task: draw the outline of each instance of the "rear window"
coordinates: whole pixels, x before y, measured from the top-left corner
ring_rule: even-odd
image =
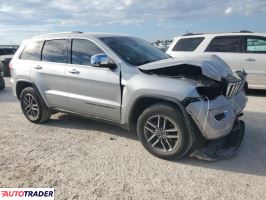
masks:
[[[42,61],[53,62],[62,63],[66,63],[67,61],[67,40],[63,39],[58,39],[56,40],[49,40],[45,42],[42,53]]]
[[[235,36],[230,36],[228,37],[215,37],[211,42],[208,47],[207,46],[206,52],[241,52],[241,37]]]
[[[32,60],[39,61],[41,58],[41,51],[43,44],[43,42],[39,41],[37,42],[33,42],[28,44],[23,51],[20,57],[20,59],[27,60]]]
[[[201,43],[204,39],[204,37],[196,37],[194,38],[185,38],[178,40],[178,41],[174,47],[173,47],[172,51],[194,51]]]

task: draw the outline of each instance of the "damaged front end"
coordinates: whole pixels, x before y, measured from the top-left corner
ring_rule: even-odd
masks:
[[[220,138],[229,134],[233,127],[235,119],[240,116],[246,104],[247,100],[244,89],[245,82],[245,78],[234,79],[230,78],[231,79],[224,79],[220,84],[216,83],[212,86],[213,85],[195,86],[200,96],[199,98],[193,98],[188,97],[182,102],[185,106],[187,111],[190,115],[194,121],[204,137],[209,140],[214,139]]]
[[[189,156],[204,160],[212,161],[233,156],[235,155],[241,143],[244,136],[245,125],[243,121],[238,119],[243,115],[242,112],[246,104],[247,100],[244,89],[246,81],[246,72],[237,72],[236,76],[231,76],[228,78],[224,78],[220,85],[220,87],[214,84],[214,86],[200,86],[196,88],[201,97],[198,101],[188,98],[184,101],[187,111],[204,137],[207,141],[204,146],[192,152]]]
[[[174,65],[174,59],[170,61],[172,65],[167,66],[167,62],[161,62],[157,67],[146,66],[139,68],[146,73],[154,74],[162,76],[167,76],[173,78],[185,78],[195,81],[195,88],[200,96],[196,97],[187,97],[182,102],[187,112],[193,120],[196,128],[201,134],[206,141],[203,146],[193,151],[190,156],[200,159],[212,161],[235,155],[244,135],[244,122],[239,120],[243,110],[246,105],[247,101],[244,89],[246,82],[246,74],[244,71],[240,71],[233,74],[230,68],[223,60],[216,56],[200,56],[184,61],[176,61]],[[158,67],[163,64],[164,63],[165,67]]]

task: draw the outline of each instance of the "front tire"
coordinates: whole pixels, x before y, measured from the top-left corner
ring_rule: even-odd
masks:
[[[36,93],[33,87],[26,87],[21,93],[20,99],[21,107],[23,113],[28,120],[34,123],[38,123],[36,124],[42,123],[50,119],[51,114],[50,114],[49,110],[43,101]]]
[[[145,148],[152,154],[158,157],[165,159],[172,159],[181,158],[187,150],[188,144],[189,139],[185,121],[183,116],[179,110],[174,106],[170,104],[166,104],[160,103],[161,104],[156,104],[144,110],[140,116],[137,123],[137,129],[138,137]]]

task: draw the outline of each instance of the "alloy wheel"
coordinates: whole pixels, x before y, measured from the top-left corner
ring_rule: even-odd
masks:
[[[36,120],[38,118],[40,111],[39,105],[38,105],[37,101],[34,96],[30,94],[26,94],[23,98],[23,103],[22,103],[25,114],[27,115],[30,120]]]
[[[144,131],[145,137],[150,146],[158,151],[165,152],[171,152],[178,144],[179,143],[180,131],[177,125],[172,120],[165,116],[160,115],[157,115],[150,117],[146,122],[144,127]]]

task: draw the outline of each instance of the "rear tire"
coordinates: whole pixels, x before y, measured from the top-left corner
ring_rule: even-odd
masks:
[[[49,110],[42,99],[43,98],[40,98],[32,87],[28,87],[22,90],[20,98],[21,108],[26,118],[30,121],[37,124],[42,123],[48,120],[49,120],[51,115]]]
[[[174,159],[183,157],[188,148],[189,138],[188,132],[184,118],[179,109],[174,106],[170,104],[164,103],[159,103],[161,104],[156,104],[144,110],[140,116],[137,123],[137,129],[138,137],[144,147],[152,154],[160,158],[165,159]]]

